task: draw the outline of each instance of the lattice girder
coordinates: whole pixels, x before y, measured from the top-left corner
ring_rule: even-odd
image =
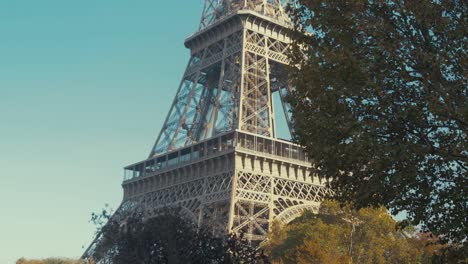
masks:
[[[199,29],[202,30],[228,17],[240,12],[254,12],[258,15],[264,16],[284,25],[285,26],[290,26],[291,21],[285,9],[290,4],[295,5],[296,1],[290,0],[205,0],[205,4]]]
[[[307,210],[311,210],[317,212],[321,201],[325,195],[329,194],[329,190],[321,185],[311,182],[297,181],[296,179],[284,178],[253,171],[246,171],[244,170],[237,173],[235,200],[236,209],[233,213],[235,214],[231,229],[234,232],[243,232],[251,235],[252,240],[263,240],[267,238],[257,232],[267,232],[269,227],[261,227],[260,223],[270,222],[274,219],[278,219],[284,223],[287,223]],[[263,205],[268,212],[268,218],[258,212],[255,214],[249,214],[249,211],[245,209],[246,205],[253,206]],[[257,233],[248,233],[256,230]]]
[[[291,90],[282,70],[276,71],[272,69],[282,69],[282,65],[286,65],[290,62],[285,54],[291,42],[285,27],[249,14],[240,14],[214,27],[198,33],[187,39],[186,44],[192,51],[192,55],[172,106],[167,118],[152,150],[150,156],[156,155],[184,147],[236,129],[269,137],[276,137],[272,93],[279,93],[291,132],[292,130],[289,106],[285,99]]]
[[[297,217],[305,210],[317,210],[320,203],[325,196],[330,194],[330,190],[321,185],[312,174],[312,167],[306,163],[291,163],[284,161],[279,162],[276,158],[267,156],[252,156],[227,147],[224,155],[204,158],[198,162],[185,165],[177,165],[174,169],[158,174],[148,174],[145,178],[128,181],[124,186],[125,192],[125,200],[130,201],[139,211],[146,211],[145,215],[154,215],[164,207],[177,207],[186,208],[185,215],[197,216],[198,225],[210,223],[217,231],[244,233],[253,241],[259,242],[265,239],[269,228],[269,223],[276,218],[284,222],[290,221],[293,217]],[[257,140],[257,144],[265,144]]]

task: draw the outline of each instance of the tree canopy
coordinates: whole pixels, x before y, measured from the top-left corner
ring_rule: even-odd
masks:
[[[116,217],[111,217],[105,209],[101,215],[93,215],[93,219],[98,225],[103,224],[99,229],[101,235],[97,244],[91,255],[85,257],[100,263],[125,264],[132,263],[151,264],[155,263],[188,264],[218,263],[222,264],[239,263],[268,263],[267,257],[260,253],[240,236],[225,236],[213,233],[213,228],[209,226],[199,228],[182,216],[177,213],[177,209],[167,209],[152,217],[146,217],[137,213],[124,216],[118,222]]]
[[[406,212],[413,224],[421,224],[429,230],[454,243],[466,243],[468,231],[467,122],[468,107],[467,100],[467,18],[468,2],[461,0],[378,0],[356,1],[326,0],[300,0],[300,5],[294,15],[296,41],[290,58],[294,66],[290,73],[292,83],[296,88],[290,98],[297,142],[305,146],[317,169],[319,176],[330,181],[336,193],[335,198],[341,201],[353,201],[357,208],[382,205],[390,209],[392,213]]]
[[[441,246],[436,239],[427,234],[420,233],[414,229],[407,227],[401,230],[395,228],[396,223],[385,208],[366,208],[356,211],[350,206],[341,207],[337,202],[327,201],[322,204],[319,214],[308,212],[284,227],[276,222],[270,235],[269,249],[271,260],[283,263],[311,264],[318,263],[338,264],[345,263],[375,264],[380,263],[431,263],[432,257]]]

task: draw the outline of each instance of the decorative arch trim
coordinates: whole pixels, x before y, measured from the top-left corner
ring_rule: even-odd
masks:
[[[276,215],[276,219],[280,220],[283,224],[287,224],[289,223],[296,218],[302,215],[304,211],[309,210],[315,213],[318,213],[320,207],[320,203],[309,203],[307,204],[302,204],[290,207],[281,213],[277,216]]]

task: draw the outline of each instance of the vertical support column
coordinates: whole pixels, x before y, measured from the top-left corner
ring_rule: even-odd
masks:
[[[237,120],[238,124],[237,125],[237,129],[240,130],[243,126],[243,116],[244,112],[243,108],[244,100],[245,78],[245,65],[246,55],[247,29],[244,28],[243,31],[242,41],[241,58],[240,72],[241,76],[240,88],[238,93],[238,97],[239,97],[237,100],[239,103],[238,115]],[[245,4],[247,5],[247,1]]]
[[[251,219],[248,223],[248,231],[247,235],[249,236],[249,242],[252,242],[253,238],[254,227],[254,223],[255,219]],[[255,214],[255,202],[251,201],[248,204],[248,210],[249,217],[253,217]]]
[[[271,87],[270,72],[269,53],[268,36],[265,36],[264,43],[266,65],[265,64],[266,69],[265,70],[267,86],[267,98],[268,104],[269,126],[269,132],[271,137],[275,138],[276,136],[276,132],[274,118],[273,106],[272,102]]]
[[[228,233],[231,233],[233,228],[235,215],[235,209],[237,201],[237,184],[239,171],[238,168],[239,164],[238,157],[234,152],[234,172],[232,182],[232,191],[231,196],[229,213],[228,226]]]
[[[214,105],[208,122],[205,128],[204,139],[206,139],[210,134],[210,129],[212,134],[214,135],[214,131],[216,127],[216,121],[218,113],[219,107],[220,102],[219,101],[221,97],[224,84],[226,63],[227,57],[226,58],[228,43],[227,39],[224,39],[223,50],[222,62],[221,64],[220,77],[218,83],[218,87],[216,97],[214,101]]]
[[[270,189],[269,208],[269,225],[268,227],[270,232],[271,228],[271,224],[274,219],[274,202],[276,199],[274,192],[275,188],[275,177],[272,172],[270,175]],[[273,161],[268,161],[271,162]]]
[[[273,137],[273,115],[271,107],[271,84],[269,78],[269,70],[267,36],[261,33],[255,31],[247,30],[246,33],[244,59],[243,83],[242,102],[241,106],[243,111],[240,117],[242,123],[240,129],[244,131],[269,137]],[[255,23],[247,21],[244,23]]]
[[[203,221],[204,208],[204,204],[202,204],[204,203],[200,204],[199,208],[198,221],[197,219],[198,229],[201,229]]]

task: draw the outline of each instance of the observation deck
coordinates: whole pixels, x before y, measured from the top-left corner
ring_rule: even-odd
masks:
[[[169,170],[205,159],[209,159],[221,155],[234,152],[244,153],[291,163],[310,168],[311,164],[307,155],[305,152],[304,147],[285,140],[275,139],[236,130],[198,143],[191,146],[178,149],[125,167],[123,184],[125,184]]]

